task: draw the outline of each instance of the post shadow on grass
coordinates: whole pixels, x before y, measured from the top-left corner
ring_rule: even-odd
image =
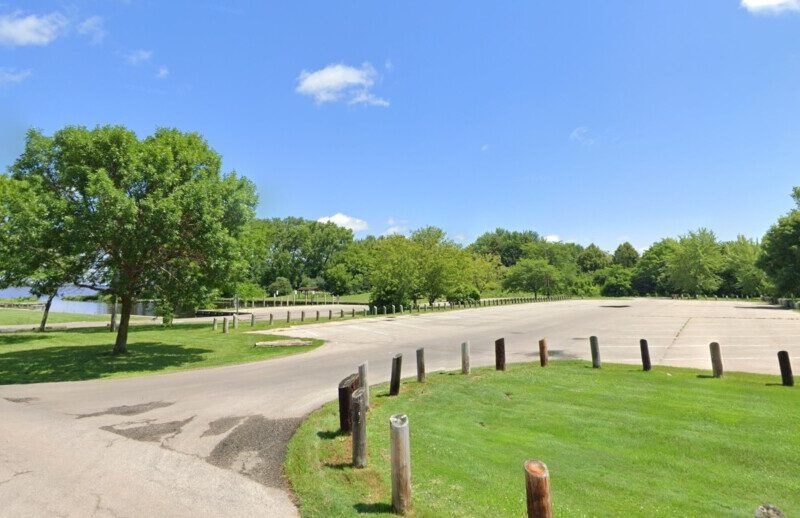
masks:
[[[318,431],[317,434],[318,437],[323,440],[331,440],[346,434],[341,430],[337,430],[333,431]]]
[[[195,347],[185,347],[157,342],[138,342],[127,354],[113,355],[109,344],[104,342],[96,345],[64,346],[45,347],[36,349],[0,353],[0,384],[29,383],[85,380],[102,378],[115,373],[124,372],[146,373],[203,361],[205,354],[213,351]],[[1,345],[6,337],[0,337]]]
[[[360,514],[380,514],[393,513],[393,509],[391,504],[380,502],[376,503],[358,503],[353,506],[356,512]]]

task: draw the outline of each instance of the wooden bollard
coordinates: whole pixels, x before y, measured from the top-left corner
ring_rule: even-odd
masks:
[[[367,445],[366,422],[366,409],[364,389],[359,388],[352,393],[351,400],[352,447],[352,463],[355,468],[364,468],[367,464]]]
[[[352,395],[355,390],[359,388],[359,379],[357,374],[351,374],[342,380],[338,387],[338,395],[340,426],[340,430],[344,433],[350,433],[352,429],[351,414]]]
[[[601,368],[601,363],[599,345],[598,338],[595,336],[590,336],[590,345],[592,360],[592,368]]]
[[[396,354],[392,360],[391,376],[390,385],[390,389],[389,396],[395,396],[399,394],[400,388],[401,369],[402,363],[402,354]]]
[[[318,321],[319,321],[320,317],[320,311],[318,310],[316,310],[316,316],[315,320]]]
[[[256,316],[255,314],[251,314],[251,322],[250,320],[251,327],[254,327],[256,322]]]
[[[393,303],[391,306],[391,313],[394,314],[395,314],[395,306]]]
[[[351,317],[354,318],[355,318],[355,308],[352,308],[351,311]],[[365,317],[366,315],[366,309],[365,311]]]
[[[330,310],[329,311],[328,319],[331,320],[332,320],[332,316],[333,312],[334,311]]]
[[[500,338],[495,341],[496,370],[500,370],[505,371],[506,369],[505,341],[504,338]]]
[[[548,347],[546,338],[539,339],[539,349],[540,363],[541,367],[546,367],[549,362]]]
[[[232,318],[233,318],[233,327],[234,329],[238,329],[238,315],[236,314],[234,314]]]
[[[340,309],[340,319],[343,319],[345,315],[344,314],[344,310],[342,309]]]
[[[269,325],[272,326],[273,322],[273,315],[271,312],[269,315]]]
[[[226,334],[228,333],[229,328],[228,321],[227,317],[224,317],[223,320],[223,333]]]
[[[365,362],[360,365],[358,369],[359,383],[360,388],[364,390],[364,402],[366,411],[369,411],[369,404],[370,398],[369,394],[368,371],[368,362]]]
[[[552,518],[553,514],[550,493],[549,473],[546,465],[539,461],[533,460],[529,460],[524,463],[527,500],[527,516],[530,518]]]
[[[723,373],[723,366],[720,345],[716,342],[712,342],[709,347],[710,351],[712,366],[713,377],[717,378],[722,377]]]
[[[290,321],[291,316],[291,312],[289,311],[287,311],[287,313],[286,322],[289,323]]]
[[[411,506],[411,461],[410,438],[407,415],[398,414],[390,417],[391,474],[392,478],[392,505],[394,513],[405,514]]]
[[[470,374],[470,342],[466,341],[461,344],[461,356],[462,370],[462,374]]]
[[[640,339],[640,346],[642,365],[645,372],[652,370],[648,341],[645,339]]]
[[[778,357],[782,380],[782,386],[793,386],[794,384],[793,375],[790,360],[789,353],[785,351],[778,352]]]
[[[213,318],[212,327],[212,331],[216,331],[217,329],[217,318]]]
[[[425,360],[425,354],[424,348],[419,348],[416,350],[417,372],[417,379],[419,383],[424,383],[426,379]]]

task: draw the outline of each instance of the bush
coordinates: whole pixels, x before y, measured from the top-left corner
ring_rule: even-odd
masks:
[[[283,277],[279,277],[266,288],[270,296],[276,293],[279,295],[285,295],[291,293],[293,289],[291,283],[287,278]]]

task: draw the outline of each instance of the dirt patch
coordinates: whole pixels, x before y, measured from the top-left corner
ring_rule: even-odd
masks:
[[[245,419],[245,416],[231,416],[229,417],[224,417],[216,420],[209,423],[209,427],[201,435],[201,437],[220,435],[230,430],[241,422],[242,419]]]
[[[211,464],[221,468],[234,470],[268,487],[285,488],[282,471],[282,466],[288,442],[302,420],[301,418],[281,419],[269,419],[263,416],[250,416],[240,424],[225,438],[217,445],[206,460]]]
[[[195,418],[193,416],[184,420],[149,424],[125,428],[118,425],[103,426],[101,429],[107,431],[132,439],[145,442],[161,442],[166,438],[170,438],[175,436],[180,433],[183,427]]]
[[[277,340],[271,341],[257,342],[253,347],[282,347],[305,346],[312,345],[312,341],[307,339],[287,339],[283,340]]]
[[[105,415],[111,415],[128,416],[141,414],[155,409],[169,406],[175,403],[171,402],[166,402],[160,401],[158,402],[152,402],[135,405],[127,405],[109,408],[103,411],[87,414],[80,414],[75,418],[80,419],[90,417],[95,417]]]

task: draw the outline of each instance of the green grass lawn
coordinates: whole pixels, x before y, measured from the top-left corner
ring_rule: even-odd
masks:
[[[368,467],[359,471],[351,468],[350,437],[338,435],[337,403],[328,404],[307,419],[289,444],[285,468],[304,517],[391,513],[388,416],[398,413],[408,414],[412,447],[413,516],[525,516],[524,460],[539,459],[549,466],[555,516],[751,516],[758,505],[770,501],[790,516],[800,515],[800,389],[778,386],[779,377],[730,373],[723,379],[708,378],[704,372],[686,369],[658,368],[647,374],[633,366],[605,365],[599,371],[580,361],[555,361],[545,370],[532,364],[510,366],[506,373],[480,368],[468,376],[453,373],[428,375],[428,383],[405,382],[400,397],[388,398],[386,386],[371,389],[373,407],[368,415]]]
[[[42,310],[0,308],[0,325],[22,325],[33,324],[38,325],[42,317]],[[48,325],[53,324],[81,322],[110,321],[110,315],[101,315],[51,312],[48,317]]]
[[[248,323],[241,323],[238,330],[231,329],[229,335],[222,334],[220,325],[217,332],[212,331],[210,324],[188,324],[165,327],[159,325],[130,327],[127,355],[111,355],[115,334],[104,328],[79,329],[62,331],[11,333],[0,334],[0,384],[69,381],[153,374],[249,362],[309,351],[323,344],[320,340],[311,341],[309,345],[282,347],[254,347],[254,343],[287,338],[283,336],[245,334],[252,329]],[[266,329],[267,325],[259,324],[254,329]]]

